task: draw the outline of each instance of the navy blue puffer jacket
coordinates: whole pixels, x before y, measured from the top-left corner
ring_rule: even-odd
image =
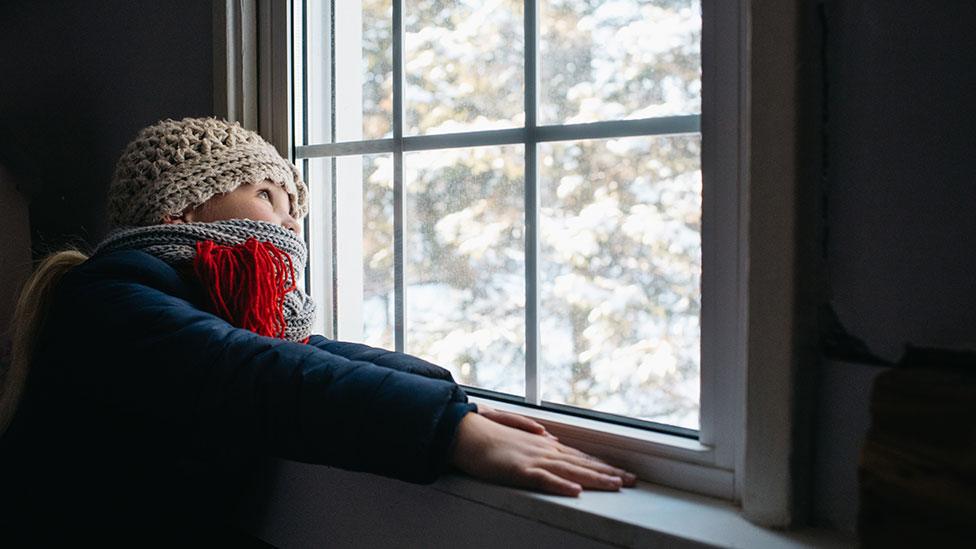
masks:
[[[202,309],[203,297],[199,286],[156,257],[139,251],[123,251],[97,256],[70,271],[61,281],[39,343],[22,403],[0,446],[1,521],[34,521],[91,531],[114,528],[191,530],[195,520],[214,525],[227,517],[259,459],[275,457],[364,471],[420,483],[433,481],[446,467],[459,421],[474,407],[446,370],[409,355],[313,336],[307,345],[258,335],[233,326]]]

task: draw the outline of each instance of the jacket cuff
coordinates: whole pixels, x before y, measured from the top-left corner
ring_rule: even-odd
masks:
[[[460,422],[467,413],[476,411],[476,404],[463,402],[451,402],[445,410],[440,420],[430,447],[431,462],[429,482],[432,482],[450,469],[451,464],[450,459],[457,442],[457,433]]]

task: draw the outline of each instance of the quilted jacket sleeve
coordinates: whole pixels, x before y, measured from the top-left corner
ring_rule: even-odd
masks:
[[[396,352],[356,343],[331,340],[319,335],[313,335],[307,343],[328,352],[353,360],[363,360],[381,366],[428,377],[453,382],[453,378],[450,372],[444,368],[409,354]]]
[[[186,427],[188,439],[210,441],[271,456],[371,472],[414,482],[430,482],[446,469],[450,449],[462,417],[474,407],[450,377],[415,375],[409,369],[375,365],[369,352],[332,353],[329,345],[315,346],[260,336],[236,327],[194,305],[184,282],[170,266],[148,254],[128,250],[97,257],[74,269],[61,282],[46,334],[56,333],[59,356],[56,374],[69,388],[85,392],[98,405],[146,418],[147,428],[174,429],[174,425]],[[392,366],[393,356],[378,358]]]

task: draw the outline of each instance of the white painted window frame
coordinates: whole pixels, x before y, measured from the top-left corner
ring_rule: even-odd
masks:
[[[565,441],[634,469],[645,480],[741,503],[745,516],[761,525],[785,527],[793,521],[790,461],[795,344],[794,325],[796,150],[797,18],[800,0],[703,0],[703,178],[729,178],[710,198],[706,190],[703,203],[702,422],[699,441],[492,401],[493,405],[537,417]],[[288,84],[294,75],[298,87],[302,68],[292,52],[292,26],[298,4],[283,0],[214,0],[215,113],[257,128],[286,157],[297,160],[299,149],[293,139],[301,106]],[[306,226],[313,250],[332,250],[332,223],[330,174],[324,174],[311,196],[316,200]],[[322,305],[317,324],[328,335],[335,320],[330,305],[338,299],[331,284],[314,284],[315,279],[331,280],[333,266],[328,254],[311,254],[312,294]],[[492,136],[473,136],[470,145],[490,143]],[[382,143],[377,150],[356,150],[360,154],[387,150]],[[714,277],[712,271],[721,271],[729,276]],[[315,154],[306,148],[300,156]]]

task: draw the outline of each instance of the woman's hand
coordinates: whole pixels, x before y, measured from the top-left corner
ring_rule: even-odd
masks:
[[[478,413],[484,417],[500,424],[517,429],[538,435],[542,435],[557,440],[559,439],[548,432],[543,425],[527,417],[512,413],[497,410],[485,404],[478,403]]]
[[[464,416],[458,428],[457,440],[451,458],[453,464],[461,470],[476,477],[501,484],[537,490],[557,495],[578,496],[583,489],[618,491],[622,486],[633,486],[637,480],[634,475],[560,443],[553,438],[542,436],[494,422],[478,414],[470,413]]]

